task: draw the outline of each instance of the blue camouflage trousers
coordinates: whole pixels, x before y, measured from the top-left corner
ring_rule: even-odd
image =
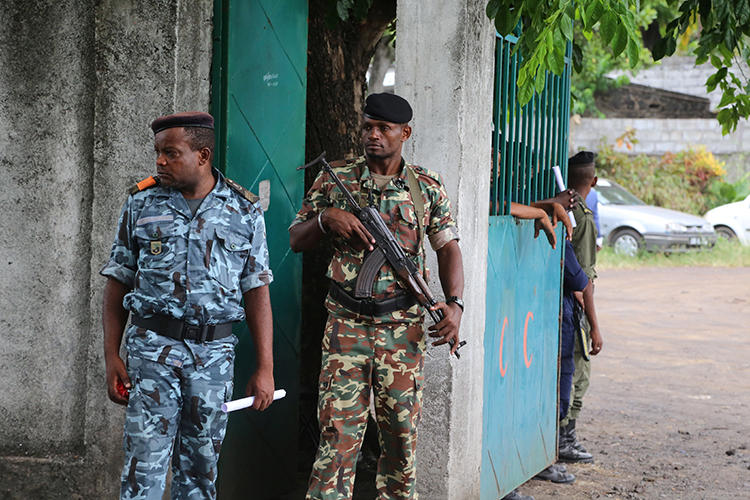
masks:
[[[215,484],[220,447],[225,436],[227,417],[220,409],[221,404],[230,398],[232,393],[233,357],[223,363],[215,363],[201,367],[192,362],[174,366],[131,355],[128,358],[128,371],[132,386],[126,412],[124,431],[125,461],[121,478],[121,499],[148,499],[161,500],[165,487],[170,458],[172,462],[171,498],[176,499],[212,499],[216,497]]]

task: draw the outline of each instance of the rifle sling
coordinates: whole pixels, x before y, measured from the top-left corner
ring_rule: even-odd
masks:
[[[418,239],[417,243],[418,251],[424,253],[423,249],[424,231],[423,223],[425,211],[424,198],[415,173],[411,167],[405,165],[410,195],[415,208],[417,223]]]

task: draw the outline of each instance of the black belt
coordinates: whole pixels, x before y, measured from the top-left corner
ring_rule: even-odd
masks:
[[[178,340],[193,340],[199,342],[205,342],[219,339],[227,337],[232,334],[232,323],[225,323],[213,325],[192,325],[182,320],[163,315],[156,315],[149,318],[145,318],[134,315],[132,319],[132,323],[137,326],[150,330],[160,335],[166,336]]]
[[[416,298],[409,294],[403,294],[390,298],[377,301],[371,298],[362,299],[358,299],[343,290],[337,283],[332,282],[330,287],[329,296],[349,311],[362,315],[373,316],[378,316],[390,313],[399,310],[404,310],[408,309],[417,303]]]

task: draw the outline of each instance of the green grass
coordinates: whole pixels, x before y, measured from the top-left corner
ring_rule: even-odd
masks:
[[[615,254],[611,247],[605,246],[597,255],[596,270],[615,269],[632,269],[644,267],[750,267],[750,246],[743,246],[735,240],[731,242],[720,238],[713,249],[680,253],[673,253],[641,252],[633,257],[624,256]]]

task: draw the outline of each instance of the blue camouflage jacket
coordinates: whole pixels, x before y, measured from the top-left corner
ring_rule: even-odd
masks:
[[[246,317],[239,301],[245,291],[268,284],[272,281],[263,215],[259,203],[250,201],[228,186],[222,174],[215,169],[216,185],[203,201],[194,217],[180,191],[158,186],[131,195],[123,206],[109,260],[99,273],[111,277],[131,288],[122,305],[132,313],[145,317],[157,314],[167,315],[195,325],[213,324],[240,321]]]

